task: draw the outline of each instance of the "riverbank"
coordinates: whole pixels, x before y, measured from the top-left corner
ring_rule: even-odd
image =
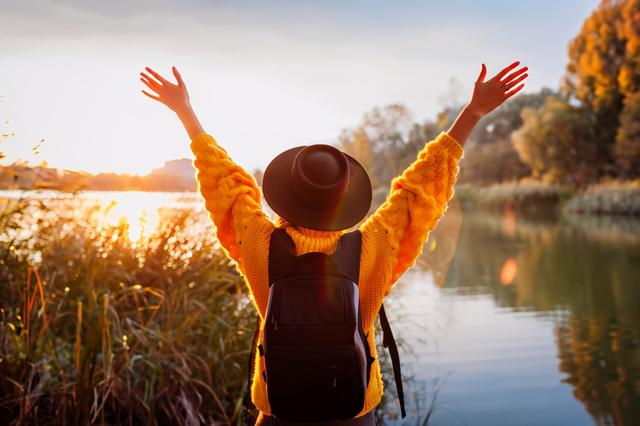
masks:
[[[577,190],[569,186],[556,185],[535,181],[510,182],[485,186],[480,186],[465,184],[456,185],[455,192],[464,209],[470,209],[481,208],[491,210],[512,210],[524,214],[547,215],[554,215],[562,212],[582,214],[640,216],[640,180],[623,182],[619,181],[605,181],[591,186],[583,190]]]

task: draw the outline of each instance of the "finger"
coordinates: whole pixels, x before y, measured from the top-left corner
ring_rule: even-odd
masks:
[[[147,74],[143,73],[145,72],[140,72],[140,75],[150,82],[157,85],[159,87],[163,86],[161,85],[163,84],[159,81],[158,81]]]
[[[169,83],[169,81],[165,79],[159,74],[150,68],[149,67],[145,67],[145,71],[146,70],[151,74],[158,80],[163,84],[165,84]]]
[[[153,82],[141,77],[140,80],[150,89],[157,93],[160,93],[161,90],[159,86]]]
[[[184,87],[184,82],[180,74],[175,66],[172,68],[174,76],[175,76],[179,86]]]
[[[528,67],[523,67],[518,70],[510,74],[505,77],[500,81],[504,84],[508,84],[509,83],[519,76],[527,71],[528,71]]]
[[[520,61],[516,61],[498,73],[494,78],[496,80],[500,80],[508,73],[515,68],[520,64]]]
[[[487,70],[485,65],[483,62],[482,67],[480,73],[476,81],[476,83],[478,83],[483,82],[486,76],[487,72]]]
[[[150,98],[156,100],[156,101],[160,101],[160,97],[158,96],[153,95],[149,93],[144,90],[141,90],[141,92]]]
[[[505,94],[505,100],[509,98],[517,93],[524,87],[524,83],[521,84],[512,90],[506,93]]]
[[[511,89],[519,83],[524,80],[528,77],[528,74],[525,74],[523,75],[504,86],[504,90],[507,91]]]

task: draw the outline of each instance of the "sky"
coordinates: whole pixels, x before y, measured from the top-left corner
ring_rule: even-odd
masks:
[[[144,174],[174,158],[192,158],[188,137],[177,118],[167,107],[143,96],[138,74],[147,65],[168,76],[173,64],[182,72],[194,110],[205,128],[246,170],[263,169],[281,150],[300,145],[335,142],[342,129],[356,127],[364,113],[377,106],[401,102],[410,108],[416,121],[433,118],[454,92],[462,103],[467,100],[483,61],[492,75],[516,59],[531,68],[524,92],[534,92],[543,87],[557,88],[565,69],[568,41],[577,34],[584,20],[597,5],[597,0],[519,0],[377,1],[327,0],[319,1],[109,0],[0,0],[0,133],[16,134],[0,144],[0,151],[8,155],[0,164],[22,159],[34,164],[46,161],[50,166],[76,170]],[[36,156],[31,149],[45,139]]]

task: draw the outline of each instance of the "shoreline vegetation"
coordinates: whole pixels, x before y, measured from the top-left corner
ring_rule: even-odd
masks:
[[[479,186],[468,184],[457,184],[455,191],[464,209],[481,208],[502,211],[511,210],[526,215],[552,215],[564,213],[590,215],[640,216],[640,179],[632,181],[604,181],[581,190],[577,190],[569,186],[546,183],[530,180],[502,183],[484,186]]]

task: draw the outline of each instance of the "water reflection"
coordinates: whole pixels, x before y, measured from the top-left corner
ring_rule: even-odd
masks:
[[[419,263],[433,274],[435,283],[440,282],[444,290],[457,296],[490,295],[498,307],[510,309],[514,312],[527,311],[550,319],[554,331],[559,370],[564,376],[563,382],[571,385],[575,397],[598,424],[636,425],[640,416],[640,220],[625,218],[571,216],[558,219],[524,220],[508,212],[502,216],[470,212],[464,212],[455,256],[451,262],[446,280],[442,281],[442,264],[436,261],[434,271],[427,260]],[[527,336],[521,336],[523,346]],[[426,258],[434,255],[427,251]]]

